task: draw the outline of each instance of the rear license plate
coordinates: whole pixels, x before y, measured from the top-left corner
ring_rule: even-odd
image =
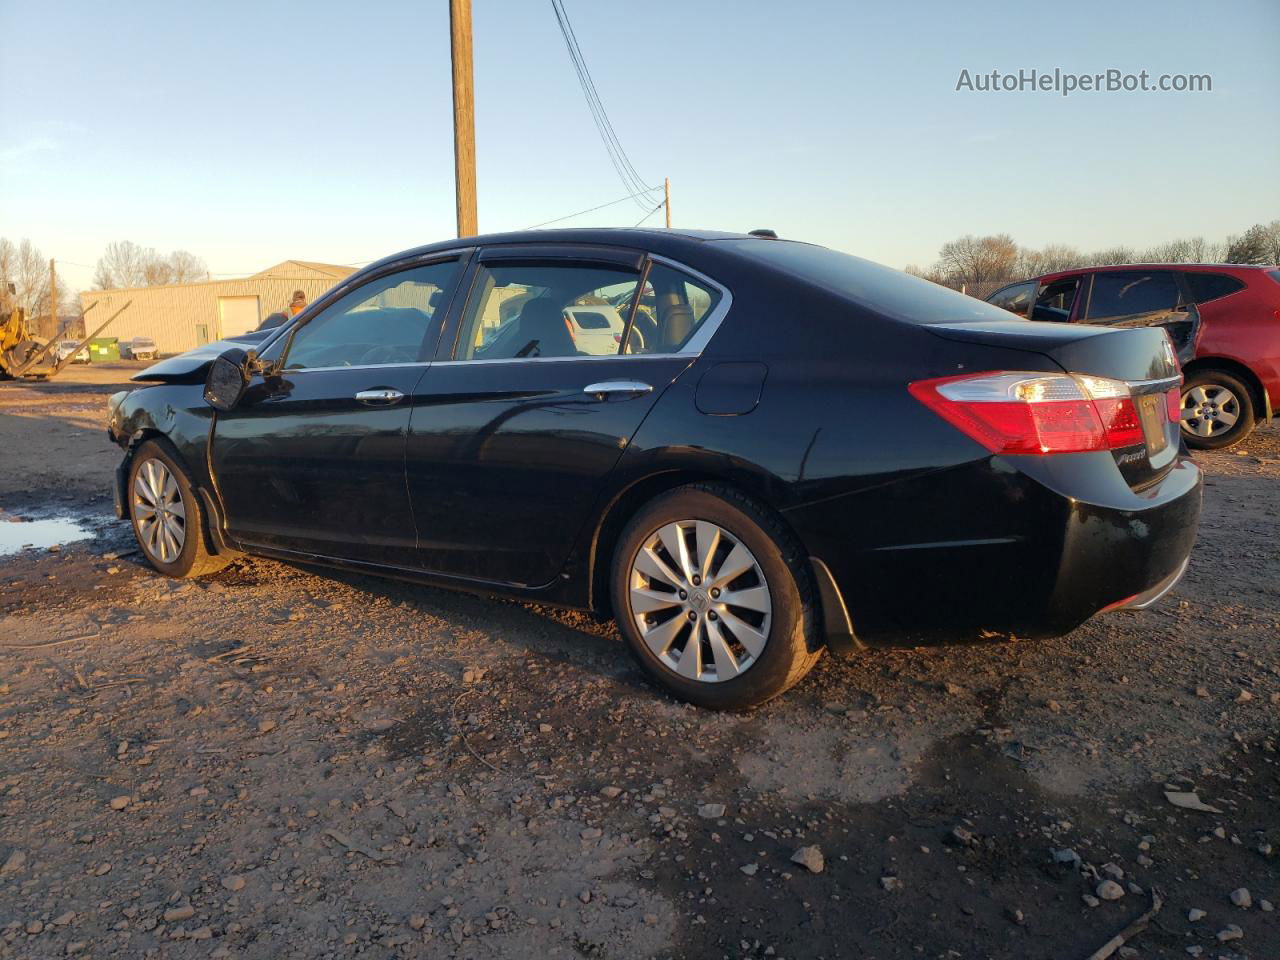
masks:
[[[1169,442],[1166,428],[1167,414],[1166,400],[1163,394],[1149,394],[1138,397],[1138,409],[1145,436],[1148,455],[1157,454],[1166,448]]]

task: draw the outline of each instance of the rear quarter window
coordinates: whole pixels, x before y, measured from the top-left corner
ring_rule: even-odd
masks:
[[[721,240],[749,259],[777,269],[887,316],[922,324],[988,321],[1017,321],[1016,315],[977,299],[882,265],[823,247],[789,241],[765,239]]]
[[[1186,272],[1184,275],[1188,288],[1195,303],[1200,304],[1234,293],[1245,288],[1246,284],[1237,278],[1227,274],[1196,272]]]

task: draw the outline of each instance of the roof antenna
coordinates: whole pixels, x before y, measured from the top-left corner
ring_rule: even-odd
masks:
[[[779,239],[777,234],[774,230],[766,228],[758,228],[756,229],[750,230],[748,235],[758,237],[772,239]]]

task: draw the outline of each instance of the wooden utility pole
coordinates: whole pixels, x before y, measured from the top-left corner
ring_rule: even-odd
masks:
[[[672,226],[671,216],[670,195],[670,182],[669,177],[664,179],[664,196],[665,222],[667,229]]]
[[[460,238],[478,234],[476,186],[474,110],[474,83],[473,72],[471,0],[450,0],[450,17],[452,66],[457,222],[457,233]]]
[[[58,337],[58,298],[55,260],[51,258],[49,262],[49,312],[50,316],[49,337],[53,339]]]

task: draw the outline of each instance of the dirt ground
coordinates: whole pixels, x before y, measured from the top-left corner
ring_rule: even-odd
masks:
[[[126,365],[74,371],[47,385],[0,383],[0,520],[71,518],[85,538],[0,556],[0,957],[543,957],[1086,958],[1158,902],[1162,908],[1116,957],[1280,958],[1280,585],[1280,427],[1263,429],[1238,450],[1198,457],[1208,475],[1202,534],[1185,581],[1153,611],[1102,616],[1062,639],[873,652],[854,660],[825,659],[790,695],[749,715],[710,714],[672,701],[643,681],[612,626],[575,614],[249,559],[203,582],[165,581],[145,567],[126,526],[113,520],[107,483],[119,456],[102,431],[105,400],[131,372]],[[1174,806],[1168,792],[1193,793],[1209,811]]]

